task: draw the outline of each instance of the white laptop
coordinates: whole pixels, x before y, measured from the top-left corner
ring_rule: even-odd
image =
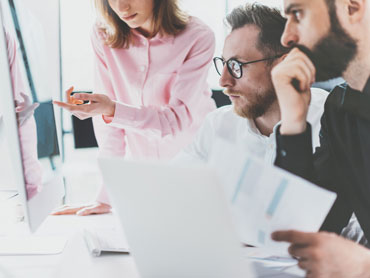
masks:
[[[203,277],[224,278],[255,277],[254,271],[245,257],[242,253],[243,248],[237,236],[222,186],[210,169],[206,168],[182,168],[156,163],[128,162],[118,158],[100,158],[99,162],[102,172],[104,181],[124,229],[130,249],[141,277],[146,278],[199,278]]]

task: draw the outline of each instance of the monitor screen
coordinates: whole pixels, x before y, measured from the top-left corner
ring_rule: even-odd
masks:
[[[4,127],[2,132],[8,143],[10,159],[13,164],[15,186],[19,192],[20,198],[24,201],[25,213],[26,218],[32,230],[36,228],[55,206],[59,205],[64,194],[64,187],[61,172],[61,160],[58,139],[58,129],[56,124],[58,117],[53,109],[52,98],[60,95],[60,83],[59,8],[58,1],[0,0],[2,21],[2,36],[3,40],[1,58],[1,64],[6,64],[8,73],[2,78],[7,78],[10,85],[7,88],[4,81],[1,99],[3,106],[2,110]],[[17,140],[12,138],[13,130],[17,134]],[[13,122],[10,113],[15,117]],[[19,158],[16,157],[19,152]]]

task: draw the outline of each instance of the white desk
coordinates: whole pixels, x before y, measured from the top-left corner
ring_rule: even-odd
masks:
[[[69,240],[63,253],[56,255],[32,256],[0,256],[0,278],[6,277],[9,278],[72,278],[76,277],[91,278],[123,278],[138,278],[139,276],[132,257],[124,254],[105,254],[99,257],[92,257],[89,253],[82,235],[83,228],[105,227],[113,227],[118,223],[116,219],[112,214],[82,217],[78,216],[49,216],[37,232],[37,235],[58,235],[67,236]],[[269,265],[269,269],[263,264],[254,261],[259,277],[272,277],[277,278],[302,277],[295,275],[290,275],[280,267]],[[288,269],[292,272],[292,267]]]

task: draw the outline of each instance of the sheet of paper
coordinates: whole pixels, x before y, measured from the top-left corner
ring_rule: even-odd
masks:
[[[336,198],[336,194],[323,189],[276,167],[269,165],[247,154],[240,172],[238,181],[234,185],[230,200],[231,208],[232,212],[238,232],[243,242],[256,246],[265,248],[275,251],[279,254],[287,253],[288,243],[278,243],[272,240],[270,236],[273,231],[292,229],[303,231],[314,232],[319,229]]]
[[[288,244],[278,243],[270,241],[270,233],[275,230],[295,229],[314,232],[318,230],[335,200],[336,194],[324,190],[302,179],[273,166],[274,156],[268,155],[265,144],[250,144],[249,140],[246,144],[232,142],[219,137],[213,144],[212,152],[207,163],[215,170],[223,184],[225,193],[230,202],[238,234],[242,242],[264,248],[275,257],[288,256],[287,251]],[[281,198],[278,193],[275,200],[280,199],[276,206],[272,217],[267,217],[267,207],[278,187],[284,177],[289,181],[287,185],[282,184],[280,190]],[[258,241],[264,239],[264,244]],[[321,198],[315,198],[316,194]]]

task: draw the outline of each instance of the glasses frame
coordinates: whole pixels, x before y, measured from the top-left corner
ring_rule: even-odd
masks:
[[[226,61],[221,57],[214,57],[213,60],[214,65],[216,69],[216,72],[221,76],[222,76],[222,72],[219,72],[219,71],[216,64],[218,60],[222,61],[224,67],[226,63],[228,71],[232,77],[236,79],[240,79],[243,75],[243,66],[246,65],[264,61],[270,60],[282,57],[285,53],[283,53],[274,56],[256,60],[245,62],[241,62],[234,58],[230,58],[230,59]],[[230,67],[229,64],[230,61],[234,61],[238,63],[240,67],[240,76],[235,76]]]

